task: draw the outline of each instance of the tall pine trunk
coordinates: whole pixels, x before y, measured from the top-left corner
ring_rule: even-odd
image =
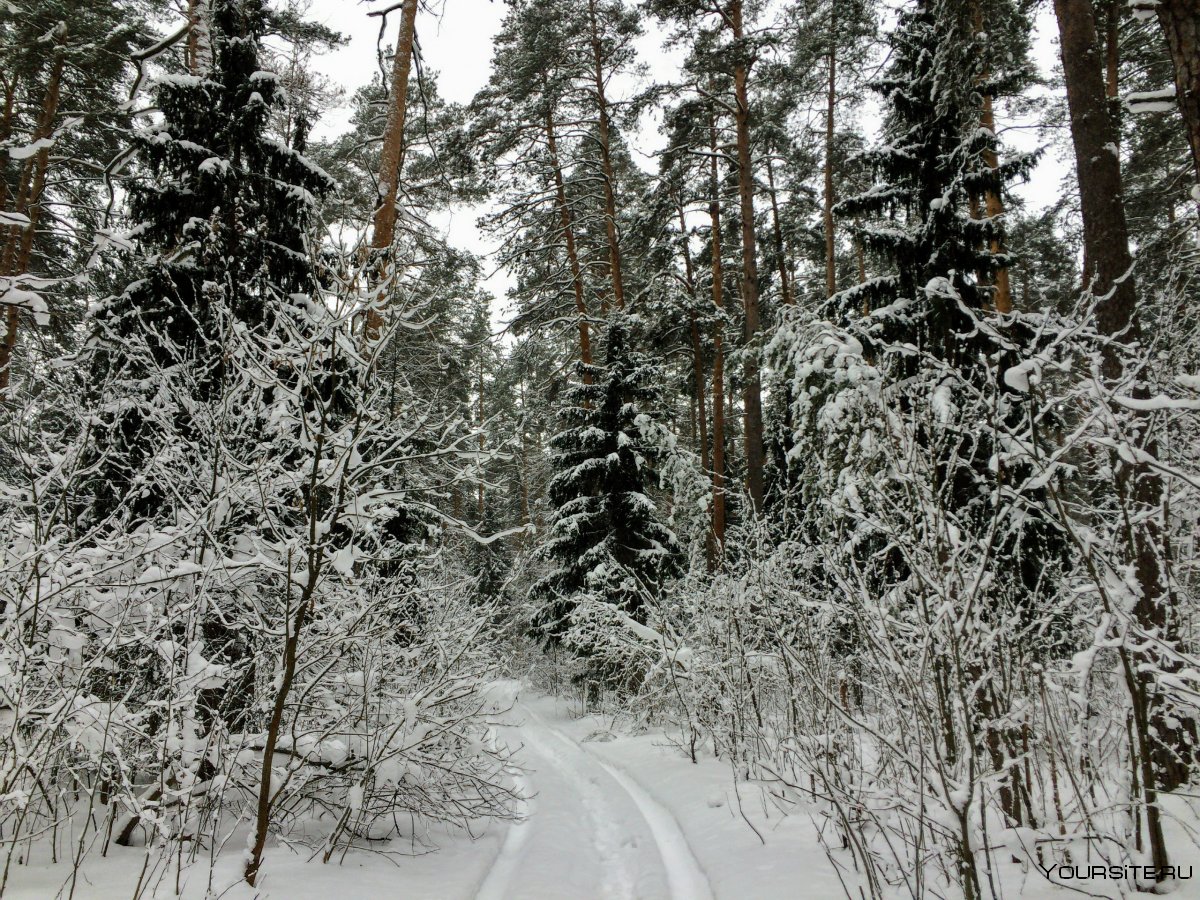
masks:
[[[713,430],[712,482],[713,486],[713,515],[712,530],[718,552],[723,551],[726,525],[725,464],[725,399],[723,336],[723,278],[721,223],[716,122],[714,111],[710,120],[710,198],[712,299],[717,314],[714,330],[714,354],[712,379]]]
[[[572,216],[566,195],[564,178],[558,154],[556,132],[552,110],[547,109],[545,126],[547,145],[555,188],[555,201],[563,234],[563,238],[571,276],[579,332],[580,358],[585,367],[583,379],[586,384],[592,384],[590,368],[593,362],[587,307],[584,292],[584,280],[580,263]]]
[[[408,93],[415,33],[415,26],[419,0],[403,0],[399,37],[393,61],[391,96],[380,161],[379,182],[379,196],[374,214],[371,248],[385,258],[390,252],[395,238],[398,189],[402,169]],[[378,340],[383,326],[383,318],[380,308],[384,298],[374,296],[365,320],[365,336],[369,345]],[[394,273],[391,261],[380,259],[380,269],[373,291],[388,292]]]
[[[1174,66],[1177,100],[1185,125],[1197,178],[1200,183],[1200,8],[1195,0],[1160,0],[1155,7]],[[1200,200],[1200,184],[1194,193]]]
[[[42,209],[42,198],[50,162],[50,146],[42,146],[23,167],[12,211],[27,218],[27,223],[10,225],[0,258],[0,275],[13,276],[24,274],[28,269],[37,225]],[[61,97],[61,85],[65,64],[66,24],[60,22],[55,33],[56,44],[42,107],[33,135],[33,142],[47,139],[52,135]],[[11,368],[20,322],[20,308],[10,303],[6,308],[3,340],[0,344],[0,400],[7,393],[11,377]]]
[[[1140,341],[1136,292],[1122,192],[1120,165],[1116,152],[1116,126],[1110,114],[1092,0],[1055,0],[1079,186],[1085,250],[1085,283],[1098,298],[1097,323],[1102,333],[1129,344]],[[1160,868],[1168,863],[1156,792],[1175,788],[1187,780],[1188,725],[1173,722],[1156,691],[1154,669],[1163,667],[1152,650],[1121,650],[1131,696],[1138,746],[1130,749],[1138,755],[1152,865]],[[1144,462],[1119,462],[1117,491],[1144,513],[1145,523],[1131,526],[1129,559],[1140,593],[1132,612],[1138,626],[1170,643],[1179,640],[1178,629],[1159,554],[1166,556],[1166,537],[1156,519],[1164,505],[1162,482],[1156,472]],[[1121,376],[1119,359],[1112,353],[1105,363],[1105,373],[1111,380]],[[1152,434],[1141,449],[1151,458],[1158,456]],[[1133,394],[1146,396],[1145,386],[1134,386]]]
[[[594,0],[588,0],[590,34],[593,59],[593,71],[595,99],[598,116],[598,138],[601,160],[605,208],[605,229],[609,255],[609,266],[614,304],[619,311],[625,308],[624,288],[619,241],[616,222],[615,181],[611,157],[610,138],[610,115],[604,85],[602,48]]]
[[[1003,314],[1012,313],[1013,301],[1010,274],[1007,267],[999,267],[994,274],[994,290],[993,300],[996,311]],[[994,107],[994,99],[989,85],[985,85],[982,94],[981,127],[992,134],[997,134]],[[998,191],[989,189],[985,192],[984,209],[989,219],[994,221],[1006,214],[1003,199]],[[977,34],[984,34],[986,25],[981,0],[975,0],[973,14]],[[993,171],[1000,166],[996,150],[989,146],[983,151],[984,163]],[[992,239],[989,248],[993,255],[999,255],[1004,251],[999,239]],[[985,81],[990,80],[990,72],[984,72]]]
[[[746,486],[756,513],[762,510],[764,495],[764,473],[765,457],[759,346],[761,329],[754,207],[754,177],[751,153],[750,109],[748,92],[749,64],[740,54],[734,65],[735,117],[742,246],[742,267],[741,290],[744,313],[743,401]],[[729,7],[729,20],[734,41],[741,44],[745,37],[742,0],[733,0]]]
[[[795,301],[792,293],[787,265],[787,261],[773,169],[773,163],[769,155],[766,162],[769,196],[771,208],[773,237],[777,268],[780,280],[781,298],[784,304],[792,305]]]
[[[831,297],[837,292],[836,239],[834,211],[835,199],[835,186],[833,168],[833,157],[835,138],[837,87],[837,35],[836,0],[830,6],[829,47],[826,97],[823,220],[826,258],[825,262],[826,296]]]
[[[187,13],[189,28],[185,48],[185,63],[190,74],[198,75],[207,68],[211,60],[211,47],[208,31],[208,21],[207,16],[208,0],[188,0],[188,9]]]
[[[707,410],[707,393],[701,334],[696,312],[697,291],[693,266],[687,242],[688,235],[684,210],[681,204],[678,211],[682,240],[682,254],[684,263],[685,283],[691,305],[689,313],[690,336],[693,361],[693,384],[696,406],[697,439],[703,472],[710,472],[709,433]],[[706,569],[712,570],[715,557],[714,537],[711,528],[705,540]]]

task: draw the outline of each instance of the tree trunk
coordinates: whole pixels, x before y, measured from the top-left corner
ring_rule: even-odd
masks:
[[[41,203],[50,162],[50,147],[40,148],[23,168],[12,211],[28,218],[28,224],[10,226],[0,260],[0,275],[12,277],[27,272],[37,225],[42,207]],[[61,81],[65,66],[66,25],[59,23],[56,35],[57,43],[41,111],[32,136],[34,142],[49,138],[53,132],[61,95]],[[16,344],[20,319],[20,308],[12,303],[5,306],[4,340],[0,344],[0,401],[7,393],[11,376],[11,365]]]
[[[1195,0],[1160,0],[1156,7],[1158,16],[1174,66],[1177,100],[1184,122],[1190,146],[1197,179],[1200,182],[1200,8]],[[1200,201],[1200,183],[1193,194]]]
[[[677,209],[684,244],[682,250],[685,272],[685,284],[693,306],[690,315],[690,328],[693,359],[693,376],[695,394],[698,404],[697,420],[701,462],[704,471],[710,471],[709,462],[706,384],[701,338],[699,326],[695,312],[696,290],[695,279],[692,261],[687,245],[687,235],[686,220],[683,207]]]
[[[996,311],[1003,314],[1012,313],[1013,304],[1010,273],[1007,267],[1000,267],[994,273],[995,284],[994,303]],[[993,220],[1000,218],[1006,213],[1002,197],[995,191],[989,189],[985,194],[985,210],[988,217]],[[992,97],[986,92],[983,99],[982,127],[995,134],[996,128]],[[994,149],[989,148],[983,153],[985,165],[995,170],[999,165],[998,156]],[[1003,246],[997,238],[990,241],[990,250],[993,255],[998,255],[1004,252]]]
[[[1135,285],[1129,271],[1132,265],[1119,161],[1112,151],[1118,138],[1108,107],[1091,0],[1054,0],[1060,32],[1084,230],[1084,283],[1098,298],[1112,292],[1097,308],[1098,323],[1104,334],[1126,334],[1130,340],[1137,338]]]
[[[273,757],[282,727],[286,703],[295,678],[299,643],[306,621],[315,583],[314,566],[310,563],[307,573],[311,582],[304,588],[294,620],[287,618],[290,628],[285,638],[283,666],[272,707],[265,739],[256,810],[254,839],[251,845],[244,872],[244,877],[249,886],[254,886],[260,869],[270,824],[270,814],[275,798],[271,790],[273,778]]]
[[[571,213],[567,200],[563,175],[557,151],[557,142],[552,111],[548,109],[546,116],[546,130],[547,144],[555,186],[556,200],[571,276],[579,331],[580,357],[584,366],[590,367],[593,362],[587,308],[584,293],[584,281],[580,264]],[[584,383],[592,383],[591,371],[584,369]]]
[[[1108,5],[1106,21],[1105,55],[1106,95],[1110,102],[1119,100],[1119,66],[1120,60],[1119,37],[1119,21],[1120,10],[1123,0],[1108,0]]]
[[[16,73],[0,73],[0,88],[3,92],[3,112],[0,116],[0,144],[7,144],[10,137],[14,115],[17,84],[18,79]],[[7,180],[0,178],[0,209],[6,209],[9,198]]]
[[[188,0],[188,13],[189,29],[185,49],[185,64],[190,74],[198,75],[207,69],[211,61],[211,47],[208,31],[208,0]]]
[[[743,384],[744,438],[747,488],[754,510],[761,513],[764,497],[764,474],[765,454],[759,354],[759,341],[761,329],[754,210],[754,183],[750,141],[750,111],[748,93],[749,64],[739,56],[734,66],[735,116],[742,245],[742,266],[741,291],[744,310]],[[744,41],[743,0],[733,0],[728,8],[734,42]]]
[[[793,305],[795,301],[791,288],[786,259],[785,246],[781,224],[771,157],[767,156],[767,167],[768,185],[772,217],[773,234],[778,273],[780,278],[781,296],[783,303],[787,305]]]
[[[836,0],[830,4],[830,22],[825,140],[823,218],[826,258],[825,264],[826,284],[826,297],[831,297],[837,292],[836,239],[834,212],[835,198],[835,183],[832,163],[835,139],[837,53],[836,4]]]
[[[379,262],[379,275],[372,293],[378,292],[378,296],[372,296],[366,319],[364,332],[368,345],[377,341],[383,326],[382,307],[384,294],[390,290],[394,274],[392,262],[386,258],[392,248],[396,231],[398,186],[402,170],[408,93],[417,13],[419,0],[404,0],[397,46],[394,54],[390,104],[381,155],[379,177],[379,196],[374,215],[371,248],[383,257]]]
[[[610,119],[604,84],[602,49],[594,0],[588,0],[591,44],[593,56],[593,71],[595,95],[598,117],[598,137],[601,159],[605,207],[605,226],[609,255],[609,267],[613,293],[613,302],[618,310],[624,310],[625,302],[620,248],[616,220],[615,183],[610,150]]]
[[[691,301],[690,320],[690,335],[692,348],[694,393],[696,405],[696,423],[702,471],[711,472],[710,463],[706,382],[700,329],[696,314],[696,287],[693,266],[687,243],[688,235],[684,210],[681,204],[678,208],[678,214],[683,242],[682,251],[684,263],[686,287]],[[713,535],[711,529],[705,539],[706,568],[712,572],[715,556]]]
[[[1003,314],[1012,312],[1013,304],[1010,274],[1006,266],[995,271],[994,276],[994,290],[993,301],[996,311]],[[982,78],[981,128],[993,134],[997,134],[992,92],[990,88],[991,71],[984,71]],[[1006,210],[1000,193],[989,189],[985,191],[983,207],[981,211],[976,197],[971,197],[972,215],[977,218],[984,213],[991,221],[1003,216]],[[981,0],[973,0],[972,10],[976,34],[985,34],[986,24]],[[998,154],[990,147],[983,151],[984,164],[995,171],[999,165]],[[999,255],[1004,251],[999,239],[992,239],[988,248],[993,255]],[[980,278],[981,283],[986,279]]]
[[[1131,344],[1138,341],[1137,301],[1123,200],[1119,160],[1115,152],[1116,128],[1109,111],[1092,0],[1055,0],[1080,194],[1085,246],[1085,283],[1099,299],[1096,322],[1102,333]],[[1154,669],[1163,667],[1152,650],[1136,649],[1126,671],[1139,738],[1147,828],[1153,866],[1166,866],[1167,858],[1156,791],[1172,789],[1187,779],[1186,757],[1189,725],[1171,722],[1155,689]],[[1161,549],[1166,556],[1166,538],[1155,519],[1164,502],[1161,478],[1146,463],[1118,463],[1117,490],[1124,500],[1132,502],[1145,522],[1130,526],[1130,562],[1141,593],[1132,612],[1139,626],[1169,642],[1179,637],[1158,556]],[[1105,362],[1105,374],[1112,379],[1121,375],[1120,362],[1114,353]],[[1152,434],[1142,448],[1151,458],[1158,454]],[[1144,386],[1134,385],[1133,394],[1146,395]]]
[[[714,354],[712,380],[713,430],[712,482],[713,486],[713,520],[712,529],[718,553],[723,552],[726,523],[725,468],[725,439],[723,325],[723,279],[722,246],[716,120],[713,112],[710,121],[710,198],[712,299],[717,314],[714,330]]]
[[[485,362],[484,349],[481,345],[479,353],[478,391],[477,417],[480,429],[479,440],[479,446],[481,466],[486,447],[486,434],[484,426]],[[482,531],[485,519],[485,481],[481,470],[479,480],[477,502],[477,513],[479,525]]]

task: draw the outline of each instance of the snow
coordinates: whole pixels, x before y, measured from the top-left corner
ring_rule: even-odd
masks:
[[[595,741],[597,733],[608,737],[607,720],[571,717],[570,702],[534,694],[521,698],[506,715],[498,740],[517,751],[510,776],[523,798],[520,821],[509,825],[481,824],[473,837],[432,826],[375,848],[349,852],[341,864],[310,861],[301,847],[270,846],[257,892],[240,881],[241,855],[229,851],[218,859],[212,879],[218,895],[231,899],[364,900],[395,896],[424,900],[611,900],[634,898],[673,900],[787,900],[838,896],[838,882],[808,816],[783,817],[764,804],[760,786],[733,783],[727,764],[709,757],[694,765],[659,732]],[[76,895],[95,900],[123,900],[131,895],[148,855],[143,848],[110,847],[108,858],[88,857]],[[14,900],[36,900],[54,896],[70,877],[69,865],[35,859],[35,866],[15,866],[6,895]],[[209,883],[205,865],[199,864],[182,875],[183,900],[203,899]],[[148,870],[158,896],[174,896],[175,873],[163,870],[152,855]],[[493,702],[502,707],[516,685],[499,683]],[[413,856],[423,839],[437,842],[438,852]],[[762,844],[742,818],[743,812],[766,839]]]
[[[1126,96],[1125,101],[1127,108],[1133,113],[1153,113],[1170,112],[1176,109],[1176,93],[1174,85],[1158,91],[1132,92]]]
[[[8,279],[0,279],[0,304],[4,305],[22,307],[32,311],[38,325],[44,326],[49,324],[49,309],[45,300],[38,293],[11,285]]]
[[[43,149],[48,149],[54,145],[54,138],[42,138],[20,147],[9,147],[8,152],[9,156],[15,160],[25,160],[30,158]]]

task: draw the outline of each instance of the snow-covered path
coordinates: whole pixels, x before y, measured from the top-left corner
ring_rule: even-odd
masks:
[[[735,783],[727,763],[705,755],[693,765],[662,732],[633,735],[609,733],[610,721],[572,716],[572,703],[523,690],[516,682],[497,682],[491,699],[503,712],[497,738],[513,750],[513,779],[526,801],[522,822],[481,824],[471,834],[434,825],[421,839],[440,848],[431,854],[401,837],[391,846],[353,850],[337,863],[322,864],[301,845],[270,844],[257,890],[242,882],[240,853],[222,853],[211,876],[202,863],[181,875],[182,895],[175,895],[175,876],[168,865],[139,896],[197,900],[216,894],[227,900],[372,900],[396,897],[414,900],[820,900],[842,896],[841,886],[816,837],[817,815],[780,816],[752,784]],[[147,854],[141,848],[112,847],[107,857],[92,857],[78,880],[73,900],[127,900],[134,897]],[[42,857],[32,866],[16,866],[4,894],[5,900],[45,900],[69,896],[72,879],[69,865]]]
[[[713,896],[706,877],[674,816],[648,794],[634,778],[598,756],[539,713],[534,702],[522,701],[509,714],[514,724],[505,738],[511,747],[520,747],[516,758],[525,769],[519,783],[529,797],[523,822],[511,826],[496,860],[478,890],[477,900],[591,897],[604,900],[710,900]]]

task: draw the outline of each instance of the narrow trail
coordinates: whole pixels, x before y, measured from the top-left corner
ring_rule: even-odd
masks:
[[[503,739],[517,751],[515,759],[525,770],[516,783],[528,798],[522,821],[511,826],[495,861],[476,893],[479,900],[713,900],[709,883],[675,819],[627,773],[602,760],[554,724],[552,708],[522,700],[509,714],[513,726]]]

